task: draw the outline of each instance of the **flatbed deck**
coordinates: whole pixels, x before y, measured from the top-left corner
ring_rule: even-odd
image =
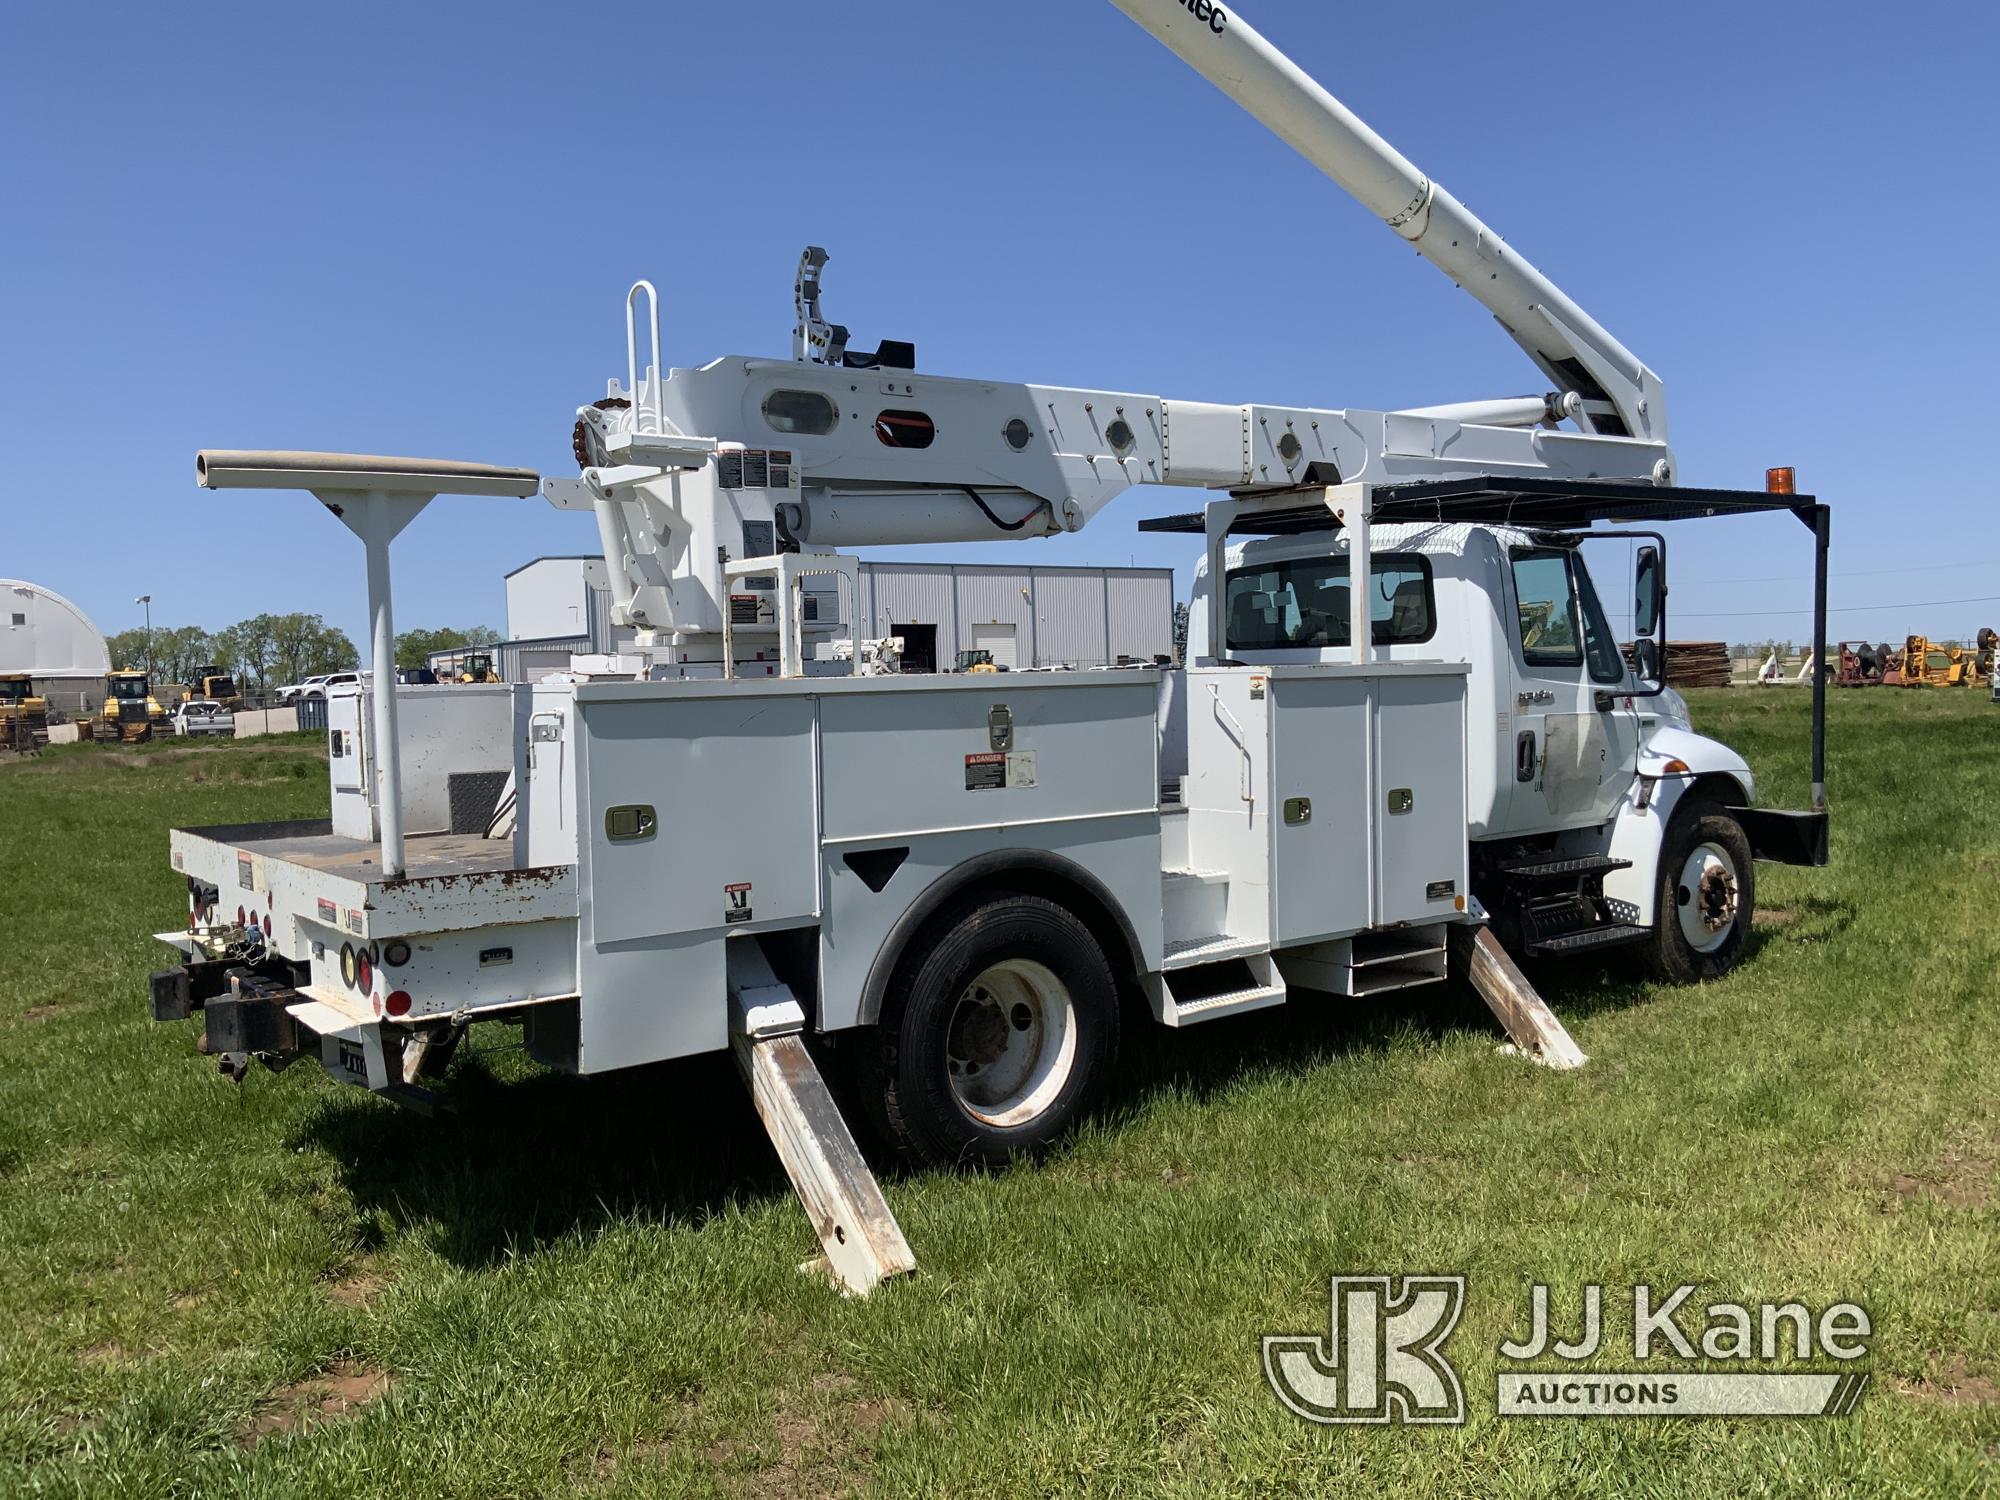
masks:
[[[276,905],[318,917],[346,933],[370,940],[481,925],[576,917],[578,908],[575,869],[570,865],[527,867],[517,863],[514,840],[443,832],[411,835],[406,842],[406,875],[392,879],[383,873],[377,843],[335,834],[328,819],[176,829],[171,836],[174,865],[188,875],[216,884],[223,911],[240,902],[253,907]]]
[[[393,884],[381,874],[379,843],[332,834],[328,822],[311,825],[322,832],[293,833],[294,825],[271,825],[280,830],[264,837],[253,836],[234,840],[219,839],[247,852],[369,885]],[[515,867],[511,839],[489,839],[477,834],[430,833],[409,835],[405,845],[406,875],[400,879],[419,880],[507,871]],[[188,829],[188,833],[212,839],[227,829]]]

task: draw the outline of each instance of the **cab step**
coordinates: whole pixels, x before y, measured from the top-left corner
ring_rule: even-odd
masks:
[[[1559,957],[1636,942],[1649,936],[1652,929],[1639,925],[1608,923],[1571,932],[1525,941],[1525,954],[1530,957]]]
[[[1497,872],[1511,882],[1525,884],[1563,883],[1592,878],[1633,867],[1631,861],[1604,855],[1553,855],[1517,861],[1497,867]]]
[[[1284,1003],[1288,995],[1284,985],[1254,985],[1246,988],[1203,996],[1183,1003],[1169,996],[1164,1019],[1167,1026],[1176,1027],[1260,1009]]]
[[[1226,933],[1216,933],[1167,942],[1161,966],[1165,970],[1175,970],[1263,954],[1268,951],[1268,945],[1260,940],[1240,938]]]

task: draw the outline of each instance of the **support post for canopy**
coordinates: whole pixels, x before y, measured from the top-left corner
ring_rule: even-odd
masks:
[[[370,693],[381,869],[386,878],[399,879],[406,873],[395,674],[395,647],[389,544],[426,505],[431,496],[393,495],[382,492],[314,492],[364,542],[371,636]]]
[[[1828,560],[1830,537],[1830,508],[1823,504],[1813,506],[1810,519],[1815,541],[1813,627],[1814,676],[1812,686],[1812,708],[1811,791],[1813,812],[1825,812],[1828,806],[1825,789],[1826,627]]]
[[[406,874],[395,678],[395,642],[389,544],[437,494],[525,497],[539,492],[540,478],[534,471],[457,461],[293,451],[205,450],[197,454],[197,483],[206,488],[300,489],[311,493],[364,542],[370,623],[371,716],[376,774],[374,802],[383,875],[394,880]]]

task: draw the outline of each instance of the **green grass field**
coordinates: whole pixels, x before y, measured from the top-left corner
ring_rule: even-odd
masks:
[[[147,1497],[905,1494],[1964,1495],[2000,1492],[2000,1000],[1996,1000],[2000,713],[1982,694],[1880,690],[1832,695],[1833,868],[1762,868],[1754,953],[1726,982],[1666,990],[1599,963],[1540,973],[1592,1064],[1562,1076],[1500,1054],[1487,1012],[1457,987],[1368,1005],[1322,998],[1192,1031],[1131,1035],[1111,1107],[1048,1164],[992,1176],[891,1176],[885,1185],[922,1269],[858,1303],[795,1271],[816,1246],[726,1061],[707,1060],[588,1083],[538,1074],[515,1052],[458,1059],[450,1119],[409,1117],[304,1065],[233,1086],[193,1050],[199,1026],[147,1020],[144,977],[167,958],[147,934],[183,923],[184,888],[165,860],[168,826],[324,814],[324,762],[312,741],[66,750],[0,768],[0,1493]],[[1536,1279],[1554,1284],[1566,1320],[1580,1283],[1702,1282],[1703,1299],[1862,1301],[1875,1319],[1870,1390],[1855,1416],[1822,1420],[1503,1420],[1491,1415],[1496,1356]],[[1259,1335],[1325,1330],[1330,1272],[1465,1271],[1472,1293],[1451,1345],[1473,1412],[1464,1428],[1316,1428],[1282,1410],[1260,1376]],[[1744,690],[1695,695],[1696,724],[1744,750],[1771,805],[1805,804],[1806,695]]]

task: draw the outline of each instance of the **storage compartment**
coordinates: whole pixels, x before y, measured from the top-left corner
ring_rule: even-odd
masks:
[[[1191,669],[1188,674],[1189,755],[1186,869],[1228,872],[1225,916],[1213,934],[1291,949],[1378,928],[1454,918],[1466,893],[1468,849],[1465,819],[1465,665],[1393,661],[1362,666],[1334,663]],[[1173,900],[1169,920],[1197,903]],[[1210,935],[1171,928],[1169,940]]]

